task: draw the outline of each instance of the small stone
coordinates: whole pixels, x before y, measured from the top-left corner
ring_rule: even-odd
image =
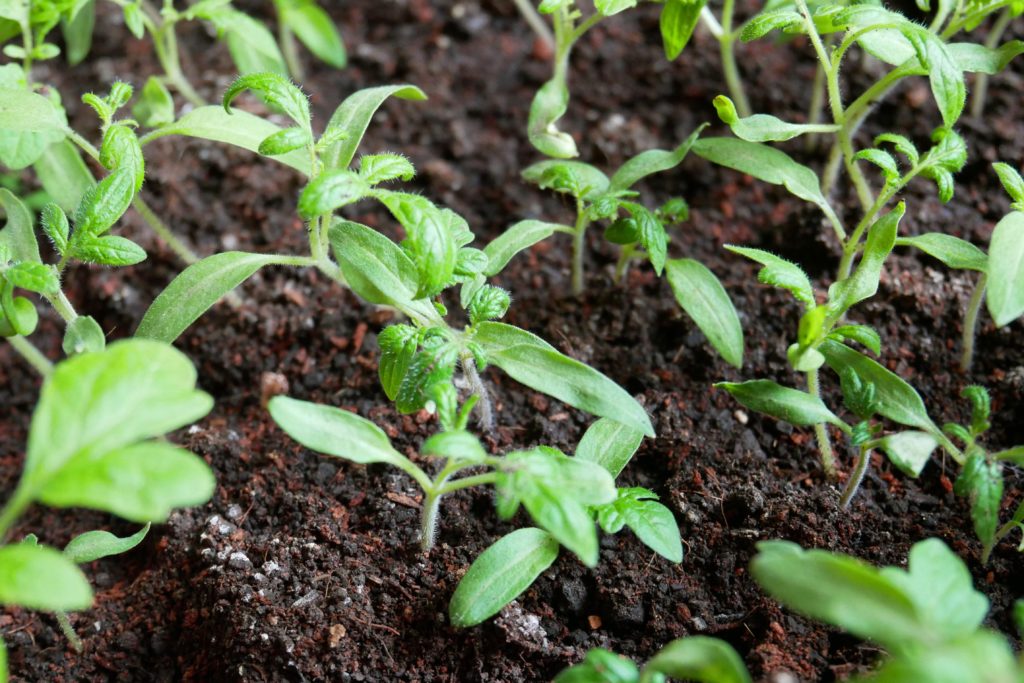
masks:
[[[233,553],[229,556],[228,565],[234,569],[245,570],[251,569],[253,565],[251,561],[245,553],[238,551]]]
[[[329,645],[332,649],[337,648],[346,635],[347,631],[346,627],[341,624],[333,624],[329,630],[330,635],[329,638]]]

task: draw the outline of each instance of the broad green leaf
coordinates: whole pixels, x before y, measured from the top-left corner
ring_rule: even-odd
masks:
[[[915,604],[902,587],[882,574],[879,570],[855,558],[816,550],[805,550],[792,543],[783,540],[757,543],[758,552],[751,563],[751,574],[766,592],[787,607],[814,619],[842,628],[857,636],[875,641],[889,648],[899,648],[919,641],[923,624]]]
[[[25,543],[19,543],[0,547],[0,604],[7,606],[18,606],[41,611],[68,611],[90,609],[93,600],[92,591],[86,578],[75,564],[53,548]]]
[[[879,414],[901,424],[919,429],[934,434],[939,430],[929,417],[921,397],[914,388],[898,376],[866,356],[840,343],[826,339],[819,347],[829,366],[838,373],[844,368],[851,368],[864,382],[873,384],[876,388]]]
[[[971,505],[971,516],[976,534],[986,548],[993,544],[999,525],[999,513],[1004,487],[1001,462],[990,462],[983,451],[975,450],[968,458],[955,484],[954,490],[956,494],[968,498]],[[982,615],[988,610],[982,610]]]
[[[164,522],[174,508],[199,505],[209,500],[215,490],[215,480],[209,467],[197,456],[179,447],[159,442],[144,442],[73,458],[40,487],[38,497],[41,502],[56,507],[83,507],[107,511],[135,522]]]
[[[598,520],[603,530],[608,533],[617,533],[625,526],[629,527],[645,545],[672,562],[682,562],[683,552],[678,526],[672,513],[668,508],[656,501],[657,496],[648,490],[641,488],[619,489],[616,500],[598,508]]]
[[[95,21],[95,0],[88,0],[77,4],[77,10],[70,17],[63,16],[61,21],[68,63],[73,66],[82,62],[88,54],[91,48]]]
[[[600,418],[591,425],[580,439],[575,454],[576,459],[593,462],[605,468],[616,479],[636,452],[644,437],[644,433],[610,418]]]
[[[640,672],[635,663],[623,657],[601,648],[596,648],[588,651],[581,663],[564,670],[556,676],[553,683],[638,683],[640,679]]]
[[[653,437],[654,431],[645,409],[623,389],[600,372],[562,354],[534,335],[501,323],[486,322],[477,325],[475,339],[484,350],[489,360],[519,382],[596,416],[611,418]],[[518,339],[517,343],[509,344],[510,339]]]
[[[378,365],[378,370],[381,384],[388,398],[394,402],[418,347],[419,337],[416,328],[406,325],[391,325],[383,330],[378,337],[378,341],[381,351],[381,355]]]
[[[970,572],[962,560],[936,537],[917,542],[910,550],[907,570],[894,567],[882,568],[880,575],[899,588],[914,602],[922,628],[918,631],[917,640],[934,647],[973,634],[981,625],[989,609],[989,602],[985,595],[974,589]],[[911,643],[889,644],[897,650],[912,644]]]
[[[21,88],[0,88],[0,163],[12,170],[20,170],[36,162],[50,145],[64,139],[67,122],[63,111],[48,98]]]
[[[377,197],[405,229],[407,236],[403,246],[415,265],[417,273],[417,286],[414,298],[434,297],[452,282],[456,264],[458,248],[445,216],[432,202],[420,195],[388,192],[382,195],[378,190]]]
[[[856,269],[849,277],[833,284],[829,292],[830,308],[844,313],[856,304],[873,296],[877,292],[884,263],[894,247],[899,224],[905,210],[905,204],[901,201],[896,208],[876,220],[869,230],[863,253]]]
[[[87,190],[75,213],[74,220],[75,229],[70,241],[73,248],[80,239],[87,237],[98,237],[107,231],[120,219],[130,206],[133,198],[136,181],[135,170],[127,168],[120,168],[106,177],[96,185]]]
[[[415,175],[415,169],[412,163],[405,157],[399,154],[386,153],[361,156],[359,162],[359,175],[367,184],[374,185],[396,179],[407,181],[411,180]]]
[[[107,531],[97,530],[83,533],[77,536],[69,542],[63,551],[63,555],[78,565],[94,561],[105,557],[122,554],[136,547],[144,540],[152,525],[148,523],[137,532],[127,537],[121,538]]]
[[[341,207],[358,201],[367,195],[370,189],[366,182],[355,172],[345,169],[337,169],[323,172],[312,180],[302,191],[298,204],[299,215],[308,220],[318,216],[328,214]]]
[[[175,118],[175,108],[172,96],[159,78],[150,76],[141,91],[139,100],[132,106],[132,113],[142,126],[155,127],[173,123]]]
[[[605,16],[610,16],[637,6],[638,0],[594,0],[594,5],[598,12]]]
[[[212,105],[194,109],[173,123],[162,127],[146,136],[145,141],[149,142],[170,135],[179,135],[226,143],[258,153],[261,144],[265,139],[282,130],[277,125],[244,111],[233,108],[229,114],[222,107]],[[300,150],[271,157],[276,161],[295,169],[307,176],[310,172],[310,163],[309,154]]]
[[[348,221],[336,221],[330,228],[330,239],[333,251],[349,285],[359,296],[370,303],[401,307],[409,305],[416,297],[418,278],[416,266],[401,248],[383,235],[366,226]]]
[[[112,266],[125,266],[134,265],[145,260],[147,255],[143,249],[133,242],[120,236],[105,236],[97,238],[86,235],[82,235],[80,239],[72,243],[68,254],[73,258],[88,263]]]
[[[943,643],[941,647],[923,647],[911,653],[885,659],[868,679],[857,678],[857,683],[906,683],[910,681],[932,683],[961,683],[968,681],[991,683],[1018,682],[1020,669],[1012,649],[1003,634],[981,629],[955,641]]]
[[[62,348],[68,357],[84,353],[90,353],[102,351],[106,344],[106,337],[102,329],[93,317],[80,315],[67,325],[62,343]]]
[[[987,308],[998,327],[1005,326],[1024,314],[1024,213],[1013,211],[1001,220],[994,229],[989,248]]]
[[[197,16],[211,21],[226,41],[230,54],[240,74],[270,72],[282,75],[287,74],[287,67],[273,34],[260,22],[239,11],[221,5],[209,13],[197,12]]]
[[[666,262],[667,278],[678,303],[706,336],[711,344],[727,362],[738,368],[742,366],[744,349],[743,333],[738,315],[728,295],[716,276],[706,267],[693,259],[679,259]]]
[[[810,305],[815,305],[814,292],[808,276],[799,266],[787,260],[763,250],[729,245],[725,245],[725,249],[760,263],[764,266],[758,273],[758,280],[764,284],[788,290],[801,302]]]
[[[879,443],[879,446],[896,466],[907,475],[914,477],[918,476],[938,444],[937,440],[929,433],[918,431],[904,431],[884,437]]]
[[[692,148],[694,153],[712,162],[752,176],[763,181],[784,186],[787,190],[796,196],[817,205],[830,217],[836,215],[821,192],[817,176],[811,169],[795,161],[785,153],[766,145],[734,138],[719,138],[704,138],[696,141]]]
[[[476,625],[491,617],[526,590],[557,558],[560,544],[549,534],[538,528],[523,528],[506,535],[486,549],[473,563],[460,582],[449,604],[449,618],[453,626],[463,628]]]
[[[530,486],[517,489],[518,496],[536,524],[552,535],[562,545],[572,552],[588,567],[596,566],[598,559],[598,540],[594,521],[586,507],[554,484],[538,479]]]
[[[532,145],[545,156],[557,159],[566,159],[576,157],[579,153],[575,142],[570,134],[559,130],[557,123],[568,110],[569,92],[565,75],[564,71],[547,82],[538,90],[531,104],[528,121],[528,138]]]
[[[805,124],[795,124],[784,121],[774,116],[765,114],[757,114],[746,117],[740,117],[731,99],[723,95],[717,95],[713,102],[720,119],[729,126],[732,131],[738,138],[751,142],[785,141],[809,132],[821,132],[820,126],[809,126]]]
[[[628,203],[627,206],[635,222],[638,232],[639,242],[646,252],[656,274],[660,277],[666,262],[668,237],[664,227],[661,222],[653,213],[640,204]]]
[[[6,189],[0,187],[0,204],[6,213],[6,225],[0,232],[0,244],[5,245],[14,262],[25,262],[42,263],[37,242],[34,231],[34,218],[22,201]]]
[[[67,213],[74,213],[87,191],[97,183],[77,149],[71,142],[65,139],[50,145],[35,162],[34,169],[45,191],[56,204]]]
[[[347,97],[335,111],[329,122],[324,137],[330,137],[335,134],[343,134],[342,138],[331,146],[322,154],[321,159],[327,169],[343,169],[348,168],[365,133],[372,117],[385,100],[391,97],[407,100],[426,100],[427,96],[419,88],[409,85],[371,87],[360,90]]]
[[[704,636],[691,636],[673,641],[664,647],[645,667],[645,671],[653,671],[682,680],[690,680],[702,683],[750,683],[751,679],[738,653],[726,641]]]
[[[611,192],[630,189],[634,184],[643,178],[656,173],[672,169],[681,163],[698,138],[701,132],[706,126],[702,125],[674,150],[669,151],[657,149],[647,150],[626,161],[613,175],[607,188]]]
[[[54,294],[60,289],[60,283],[55,270],[51,266],[27,261],[23,261],[12,266],[3,272],[3,276],[12,286],[41,294]]]
[[[196,320],[226,294],[250,277],[259,269],[274,262],[276,257],[242,252],[224,252],[203,259],[185,269],[161,292],[145,314],[136,332],[136,337],[158,340],[169,343],[174,341]]]
[[[967,72],[994,75],[1002,72],[1013,59],[1024,52],[1024,41],[1016,40],[1011,40],[994,49],[975,43],[951,43],[946,46],[951,58],[960,70]]]
[[[676,59],[681,53],[688,43],[699,20],[700,14],[706,4],[707,0],[666,0],[660,16],[660,29],[666,58],[671,61]]]
[[[944,42],[937,36],[917,26],[905,33],[916,51],[918,59],[927,69],[932,92],[943,119],[944,126],[950,128],[955,125],[961,114],[966,100],[966,89],[963,71],[958,65]]]
[[[488,265],[483,272],[484,275],[493,276],[501,272],[514,256],[551,236],[558,230],[569,230],[568,226],[536,220],[528,219],[516,223],[485,247],[483,251],[488,256]]]
[[[845,423],[827,408],[821,399],[806,392],[782,386],[771,380],[752,380],[740,383],[718,382],[715,386],[726,390],[743,405],[749,409],[795,425],[802,426],[829,423],[845,428]]]
[[[956,237],[940,233],[928,233],[917,236],[896,239],[896,246],[907,246],[916,248],[941,261],[950,268],[986,272],[988,265],[988,258],[983,251],[971,243]]]
[[[205,415],[211,409],[212,401],[208,395],[195,389],[196,372],[190,360],[182,353],[165,344],[146,340],[126,340],[112,344],[102,353],[87,354],[62,362],[44,384],[32,421],[22,484],[34,484],[47,479],[76,457],[89,458],[163,434],[191,423]]]
[[[332,67],[340,69],[347,65],[347,56],[344,44],[333,22],[327,13],[312,0],[284,0],[279,4],[283,9],[283,20],[305,46],[318,58]]]
[[[610,181],[604,173],[592,165],[582,162],[569,160],[549,159],[530,165],[522,173],[523,178],[543,189],[549,189],[584,199],[593,200],[610,190]]]
[[[372,422],[353,413],[330,406],[299,400],[284,396],[277,396],[270,400],[268,409],[273,419],[289,436],[308,449],[361,464],[386,463],[402,467],[407,460],[393,448],[386,434]]]

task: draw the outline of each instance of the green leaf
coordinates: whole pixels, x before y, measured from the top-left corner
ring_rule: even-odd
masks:
[[[384,329],[377,338],[381,351],[378,369],[381,384],[389,400],[394,401],[418,348],[419,336],[416,328],[408,325],[393,325]]]
[[[0,604],[44,611],[71,611],[91,608],[93,600],[92,591],[85,577],[75,564],[53,548],[24,543],[0,547]]]
[[[624,205],[630,212],[635,222],[639,235],[639,242],[646,252],[651,263],[655,270],[656,274],[660,277],[665,266],[667,251],[668,236],[663,225],[653,213],[641,205],[630,202]]]
[[[968,72],[994,75],[1003,71],[1014,58],[1024,52],[1024,41],[1016,40],[1011,40],[994,49],[975,43],[947,43],[947,49],[959,69]]]
[[[376,195],[405,229],[407,238],[403,245],[416,267],[418,284],[415,298],[433,297],[452,282],[457,258],[457,245],[443,213],[429,200],[419,195],[389,192]]]
[[[74,213],[87,191],[97,183],[82,159],[76,147],[69,141],[65,139],[48,146],[34,164],[34,169],[45,192],[64,212]]]
[[[877,136],[873,141],[876,146],[886,143],[892,144],[897,151],[907,157],[911,164],[916,166],[919,162],[920,156],[916,146],[905,136],[892,133],[884,133]]]
[[[595,7],[599,13],[605,16],[610,16],[632,8],[637,6],[638,0],[594,0]]]
[[[137,339],[113,343],[103,352],[80,355],[59,364],[44,386],[32,420],[27,456],[19,489],[45,503],[57,506],[86,506],[118,514],[137,522],[164,521],[172,507],[204,503],[213,492],[214,482],[209,468],[198,457],[164,442],[146,441],[198,420],[212,409],[212,398],[195,388],[196,372],[187,356],[165,344]]]
[[[771,380],[753,380],[740,383],[718,382],[715,386],[726,390],[743,405],[749,409],[798,426],[804,426],[828,423],[845,428],[845,423],[827,408],[821,399],[806,392],[782,386]]]
[[[725,249],[760,263],[764,266],[758,273],[758,280],[762,283],[789,291],[801,302],[813,306],[815,302],[813,289],[808,276],[799,266],[787,260],[765,251],[759,249],[740,247],[732,245],[725,245]]]
[[[157,340],[169,343],[174,341],[196,320],[226,294],[250,277],[259,269],[274,262],[277,257],[243,252],[224,252],[203,259],[182,271],[160,294],[146,312],[136,332],[137,337]]]
[[[975,450],[968,458],[954,486],[955,494],[969,498],[971,509],[971,516],[976,534],[986,548],[992,547],[999,524],[999,513],[1004,487],[1001,462],[990,462],[983,451]]]
[[[453,626],[463,628],[476,625],[491,617],[526,590],[557,558],[559,550],[558,541],[545,531],[534,528],[523,528],[509,533],[490,546],[476,559],[460,582],[449,604],[449,618]]]
[[[869,229],[863,253],[856,269],[849,277],[833,284],[829,292],[829,304],[831,308],[842,313],[848,310],[856,304],[873,296],[877,292],[884,263],[894,247],[900,221],[905,211],[905,204],[901,201],[895,209],[877,219]]]
[[[610,418],[600,418],[590,426],[579,441],[575,454],[576,459],[593,462],[603,467],[616,479],[636,452],[644,437],[644,433]]]
[[[150,76],[141,91],[140,98],[132,107],[132,113],[142,126],[155,127],[172,123],[175,118],[175,108],[172,96],[159,78]]]
[[[330,406],[299,400],[284,396],[276,396],[268,404],[268,409],[275,422],[293,439],[308,449],[361,464],[382,463],[403,467],[408,461],[392,445],[386,434],[372,422],[353,413]]]
[[[660,16],[660,29],[666,58],[671,61],[676,59],[681,53],[688,43],[699,20],[701,12],[706,4],[707,0],[666,0]]]
[[[0,232],[0,244],[6,247],[13,261],[18,262],[42,263],[34,230],[34,222],[32,214],[20,199],[6,189],[0,187],[0,204],[6,213],[6,225]]]
[[[839,627],[857,636],[873,640],[889,648],[898,649],[921,640],[922,623],[914,603],[901,587],[874,568],[853,557],[834,554],[819,550],[805,550],[794,544],[783,540],[757,543],[758,552],[751,563],[751,574],[766,592],[789,608],[811,618]]]
[[[77,9],[70,17],[62,16],[61,22],[68,63],[73,66],[82,62],[86,57],[91,49],[93,33],[95,22],[95,0],[88,0],[77,4]]]
[[[988,257],[983,251],[971,243],[956,237],[940,233],[928,233],[917,236],[896,239],[896,246],[907,246],[916,248],[941,261],[950,268],[985,272],[988,267]]]
[[[696,141],[706,125],[701,125],[681,144],[675,149],[670,151],[655,149],[644,151],[628,160],[614,173],[608,185],[608,191],[612,193],[630,188],[637,182],[647,176],[674,168],[682,162]]]
[[[997,326],[1002,327],[1019,318],[1024,312],[1024,213],[1013,211],[1001,220],[994,229],[989,246],[987,307]]]
[[[63,111],[49,99],[38,94],[22,89],[0,87],[0,163],[12,170],[20,170],[36,162],[50,145],[65,138],[66,118]]]
[[[927,69],[932,92],[943,119],[944,126],[950,128],[956,123],[962,113],[966,98],[966,89],[963,71],[957,64],[944,42],[935,34],[916,26],[904,33],[912,44],[922,65]]]
[[[1005,190],[1013,201],[1014,209],[1020,211],[1024,204],[1024,179],[1018,171],[1008,164],[1000,162],[995,162],[993,166]]]
[[[914,477],[918,476],[938,444],[934,436],[925,432],[917,431],[906,431],[889,435],[880,440],[879,446],[896,466],[907,475]]]
[[[370,189],[366,182],[355,172],[343,169],[325,171],[312,180],[302,191],[298,204],[299,214],[306,220],[310,220],[314,217],[331,213],[338,208],[358,201],[367,196]]]
[[[925,177],[931,179],[936,183],[940,200],[944,203],[950,201],[954,193],[953,174],[960,171],[966,163],[967,157],[966,145],[962,137],[951,129],[940,128],[933,132],[932,138],[935,143],[921,161],[919,174]]]
[[[750,683],[751,679],[740,657],[732,647],[724,641],[704,636],[691,636],[673,641],[664,647],[645,667],[645,671],[658,672],[674,678],[697,681],[701,683]]]
[[[834,217],[834,212],[826,199],[821,192],[817,176],[810,168],[798,163],[783,152],[763,144],[732,138],[704,138],[694,142],[693,152],[712,162],[752,176],[766,182],[781,185],[797,197],[815,204],[828,216]]]
[[[3,272],[3,276],[12,286],[41,294],[52,294],[57,292],[61,286],[55,271],[51,266],[26,261],[15,264]]]
[[[869,148],[858,151],[853,158],[859,160],[864,160],[876,166],[882,171],[886,184],[890,186],[898,186],[901,176],[899,168],[895,158],[888,152],[884,150],[875,148]]]
[[[305,46],[318,58],[332,67],[340,69],[345,67],[347,63],[346,49],[338,32],[329,15],[312,0],[283,0],[279,5],[283,10],[283,20]]]
[[[308,130],[297,127],[290,127],[272,134],[260,143],[258,151],[263,156],[273,156],[285,154],[307,148],[314,143]],[[317,180],[324,176],[320,175]]]
[[[385,236],[366,226],[348,221],[335,221],[329,231],[333,252],[352,290],[369,303],[399,307],[408,306],[416,297],[418,278],[416,266],[406,253]]]
[[[138,40],[142,40],[145,36],[145,24],[142,10],[140,4],[134,3],[129,3],[124,5],[123,10],[123,17],[126,26],[134,37]]]
[[[596,416],[610,418],[640,431],[649,436],[654,436],[653,428],[644,408],[624,390],[602,373],[562,354],[534,334],[501,323],[485,322],[477,325],[475,339],[484,350],[489,360],[519,382]]]
[[[531,104],[528,121],[528,138],[532,145],[545,156],[557,159],[566,159],[578,156],[578,149],[571,135],[558,129],[557,123],[567,111],[569,100],[569,91],[564,73],[546,82],[537,92]]]
[[[226,40],[231,57],[240,74],[270,72],[283,75],[287,73],[287,67],[273,34],[260,22],[239,11],[221,9],[207,18],[215,24]]]
[[[743,333],[738,315],[728,295],[716,276],[706,267],[691,258],[667,261],[666,268],[668,281],[679,304],[705,335],[711,344],[727,362],[738,368],[742,366],[744,349]]]
[[[33,303],[24,297],[16,297],[12,299],[0,293],[0,336],[11,336],[15,335],[28,336],[34,332],[38,324],[38,313]]]
[[[829,366],[838,373],[849,366],[866,383],[874,384],[877,392],[878,414],[904,425],[917,428],[933,434],[939,430],[929,417],[921,397],[914,388],[898,376],[866,356],[840,343],[826,339],[819,347]]]
[[[105,348],[106,342],[105,334],[95,319],[90,316],[78,316],[67,325],[62,344],[62,348],[69,357],[85,353],[92,353],[101,351]]]
[[[426,100],[427,96],[419,88],[409,85],[383,86],[359,90],[346,98],[333,114],[323,136],[329,138],[342,133],[342,138],[327,149],[321,159],[327,169],[344,169],[349,167],[373,115],[386,99],[393,97],[406,100]]]
[[[522,173],[523,178],[529,182],[536,184],[542,189],[549,189],[584,199],[593,200],[610,190],[610,182],[607,176],[597,168],[584,162],[550,159],[530,165]]]
[[[482,463],[487,457],[487,453],[476,436],[463,430],[440,433],[433,435],[424,442],[422,452],[426,455],[440,456],[452,461],[464,464],[471,464]]]
[[[785,141],[809,132],[822,132],[820,126],[811,126],[804,124],[795,124],[784,121],[774,116],[765,114],[757,114],[746,117],[740,117],[731,99],[723,95],[719,95],[714,98],[713,102],[720,119],[729,126],[732,131],[738,138],[751,142]]]
[[[310,130],[311,118],[308,99],[301,89],[285,77],[279,71],[273,70],[246,74],[244,69],[243,74],[234,81],[225,92],[222,99],[222,105],[227,113],[232,114],[230,106],[234,99],[245,90],[251,90],[259,95],[269,104],[283,111],[296,125],[305,130]]]
[[[475,325],[485,321],[497,319],[504,317],[511,303],[511,298],[507,291],[490,285],[484,285],[474,293],[467,310],[470,318],[470,324]]]
[[[617,533],[624,525],[629,527],[644,544],[669,561],[677,563],[683,560],[683,550],[678,526],[672,513],[668,508],[654,500],[658,497],[646,489],[638,488],[618,489],[617,500],[598,508],[598,519],[601,526],[607,533]]]
[[[276,125],[250,113],[235,109],[229,114],[222,107],[213,105],[194,109],[173,123],[162,127],[146,136],[146,142],[170,135],[180,135],[230,144],[258,154],[263,141],[282,130]],[[295,169],[307,176],[311,173],[309,154],[301,151],[295,151],[271,157],[276,161]]]
[[[145,177],[145,163],[140,143],[133,129],[126,124],[115,124],[108,127],[104,135],[100,151],[100,162],[107,170],[125,169],[131,172],[135,179],[135,193],[141,188]]]
[[[125,238],[117,236],[107,236],[96,238],[84,235],[72,244],[69,253],[71,257],[87,263],[112,266],[128,266],[137,264],[145,260],[147,256],[144,250],[133,242]]]
[[[84,237],[98,237],[107,231],[120,219],[130,206],[133,198],[136,184],[136,177],[133,169],[119,168],[87,191],[77,209],[74,218],[75,229],[70,241],[72,248]]]
[[[863,325],[844,325],[834,329],[828,336],[831,339],[841,342],[845,340],[852,340],[864,346],[877,356],[881,354],[881,339],[879,335],[873,328]]]
[[[105,557],[122,554],[135,548],[143,541],[151,528],[151,524],[147,524],[137,532],[127,537],[122,538],[106,531],[98,530],[86,532],[77,536],[69,542],[63,551],[64,556],[76,564],[82,564],[94,561]]]
[[[623,657],[601,648],[596,648],[588,651],[581,663],[564,670],[556,676],[553,683],[640,683],[640,672],[635,663]]]
[[[407,181],[411,180],[415,175],[415,169],[412,163],[405,157],[399,154],[383,153],[384,154],[365,155],[360,158],[359,167],[359,175],[367,184],[374,185],[396,179]]]
[[[787,33],[800,30],[803,26],[803,17],[790,6],[778,9],[766,9],[753,17],[743,26],[740,32],[740,38],[744,43],[759,39],[771,32],[777,30]]]

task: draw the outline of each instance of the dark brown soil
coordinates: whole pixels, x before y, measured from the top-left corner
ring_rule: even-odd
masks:
[[[764,377],[793,382],[784,352],[796,329],[798,309],[779,292],[757,285],[752,266],[720,248],[730,242],[773,249],[801,263],[826,287],[839,259],[816,212],[778,189],[691,159],[645,188],[651,203],[681,194],[692,204],[692,219],[673,233],[673,254],[697,257],[721,276],[741,313],[749,348],[741,374],[720,361],[674,303],[668,286],[647,268],[636,268],[624,289],[610,284],[613,249],[592,235],[588,293],[580,301],[567,296],[568,243],[556,238],[520,258],[498,279],[515,297],[508,320],[538,333],[564,351],[609,374],[647,405],[659,436],[645,443],[620,482],[653,488],[677,515],[687,555],[677,567],[655,556],[628,533],[603,539],[599,568],[588,571],[567,554],[497,620],[462,632],[446,624],[446,604],[458,580],[479,552],[514,525],[498,523],[487,492],[459,493],[444,505],[438,548],[427,558],[416,547],[418,493],[409,479],[384,468],[348,465],[306,452],[278,431],[260,405],[264,372],[284,376],[291,395],[349,408],[377,422],[411,456],[435,427],[429,415],[398,416],[376,382],[377,333],[390,319],[314,273],[280,270],[262,272],[241,289],[242,307],[216,307],[178,342],[200,368],[201,385],[218,401],[212,415],[175,438],[208,459],[220,482],[213,502],[178,513],[133,553],[88,567],[98,594],[94,610],[73,616],[86,652],[73,654],[51,617],[13,609],[0,615],[0,628],[18,681],[543,681],[598,645],[644,660],[673,638],[698,633],[725,638],[740,651],[756,679],[837,681],[870,665],[879,649],[788,613],[762,594],[746,571],[757,540],[782,538],[856,555],[876,564],[900,564],[912,542],[937,535],[965,559],[993,606],[990,625],[1012,634],[1011,609],[1024,561],[1010,542],[1000,545],[988,567],[980,564],[965,504],[950,493],[955,470],[936,461],[915,481],[877,460],[850,512],[837,510],[838,491],[822,477],[810,432],[742,412],[712,381]],[[482,244],[522,217],[568,218],[569,207],[523,183],[517,173],[537,157],[523,136],[530,97],[550,71],[542,51],[507,1],[359,0],[332,9],[351,50],[352,64],[341,72],[313,65],[306,86],[320,122],[348,92],[370,85],[410,81],[429,92],[429,103],[388,102],[372,126],[363,151],[402,150],[421,170],[412,186],[466,216]],[[676,64],[663,60],[654,6],[607,21],[579,46],[572,69],[573,104],[564,126],[579,135],[582,158],[612,168],[643,148],[674,146],[701,122],[714,120],[710,102],[721,86],[716,49],[701,33]],[[916,385],[937,422],[965,418],[960,388],[982,382],[992,390],[996,415],[988,444],[1002,448],[1024,441],[1024,353],[1019,322],[997,331],[984,319],[976,369],[967,377],[956,369],[959,332],[971,280],[915,253],[893,259],[878,296],[856,314],[884,334],[886,363]],[[175,139],[149,148],[146,196],[171,227],[205,254],[226,249],[303,253],[305,233],[293,210],[300,180],[289,170],[235,149]],[[951,205],[941,205],[923,181],[909,188],[905,232],[939,230],[984,243],[1008,206],[988,163],[1022,159],[1020,91],[1024,60],[993,81],[986,121],[963,120],[971,155]],[[148,263],[128,270],[74,270],[68,281],[74,303],[118,337],[130,334],[151,300],[182,266],[131,216],[122,229],[151,248]],[[96,124],[78,96],[119,76],[139,86],[156,67],[145,43],[130,40],[116,13],[104,11],[97,30],[104,38],[87,66],[39,68],[38,79],[57,83],[80,131]],[[588,419],[491,372],[499,425],[488,441],[496,452],[543,443],[571,451]],[[760,43],[740,49],[755,110],[801,118],[812,73],[807,45]],[[12,490],[40,381],[5,345],[0,345],[0,491]],[[183,31],[187,69],[204,95],[216,100],[233,73],[226,55],[201,28]],[[924,142],[937,116],[923,80],[895,92],[873,118]],[[56,545],[90,528],[132,529],[104,515],[34,508],[18,527]],[[36,342],[57,358],[57,323],[46,318]],[[382,213],[368,204],[352,212],[357,219],[386,227]],[[792,145],[793,153],[816,165],[824,155]]]

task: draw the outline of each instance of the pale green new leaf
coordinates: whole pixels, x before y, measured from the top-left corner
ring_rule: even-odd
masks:
[[[879,446],[896,466],[907,475],[914,477],[918,476],[938,444],[934,436],[928,433],[919,431],[904,431],[884,437],[880,442]]]
[[[600,418],[589,427],[579,441],[575,454],[575,459],[593,462],[602,466],[616,479],[636,452],[644,437],[644,433],[610,418]]]
[[[801,302],[810,305],[815,305],[814,292],[808,276],[800,267],[789,261],[764,250],[729,245],[725,245],[725,249],[760,263],[764,266],[758,273],[758,280],[762,283],[788,290]]]
[[[765,114],[757,114],[741,118],[738,114],[734,104],[731,99],[723,95],[719,95],[714,98],[713,103],[721,120],[726,123],[737,137],[750,142],[786,141],[808,132],[822,132],[820,126],[814,127],[803,124],[795,124],[784,121],[774,116]]]
[[[69,16],[62,16],[61,23],[66,49],[66,56],[69,64],[73,66],[82,62],[91,50],[95,21],[95,0],[88,0],[84,2],[76,3],[76,10]]]
[[[670,151],[657,149],[647,150],[638,154],[625,162],[613,175],[608,185],[608,191],[613,192],[630,189],[634,184],[643,178],[652,174],[672,169],[682,162],[706,125],[702,125],[675,149]]]
[[[548,80],[538,91],[531,104],[528,121],[528,138],[532,145],[546,156],[557,159],[566,159],[578,156],[578,150],[575,142],[570,134],[559,130],[557,123],[568,109],[569,93],[565,75]]]
[[[483,251],[488,256],[488,264],[482,274],[489,276],[493,276],[501,272],[514,256],[551,236],[558,230],[570,230],[568,226],[536,220],[528,219],[516,223],[486,246]]]
[[[409,85],[397,85],[362,89],[347,97],[335,111],[328,123],[324,136],[329,137],[336,134],[343,134],[343,138],[330,146],[320,157],[327,169],[345,169],[350,165],[372,117],[386,99],[393,97],[406,100],[427,100],[426,94],[417,87]]]
[[[742,366],[744,349],[743,333],[738,315],[728,295],[718,279],[709,269],[693,259],[679,259],[666,262],[667,278],[678,303],[706,336],[711,344],[727,362],[738,368]]]
[[[222,297],[254,274],[259,269],[274,262],[276,257],[242,252],[224,252],[203,259],[182,271],[160,294],[146,312],[136,332],[137,337],[152,339],[169,343],[173,341]]]
[[[0,547],[0,604],[7,606],[18,606],[41,611],[69,611],[89,609],[92,605],[92,591],[86,578],[75,564],[53,548],[26,543],[19,543]],[[4,673],[4,668],[0,666],[0,674]]]
[[[997,326],[1004,326],[1020,317],[1024,312],[1024,213],[1013,211],[1002,219],[995,227],[990,243],[988,261],[988,282],[987,307]]]
[[[598,12],[605,16],[610,16],[634,7],[638,4],[638,0],[594,0],[594,5]]]
[[[333,252],[351,288],[361,297],[370,303],[401,307],[409,305],[416,297],[418,286],[418,275],[416,265],[400,247],[383,235],[366,226],[348,221],[337,221],[331,226],[329,234]]]
[[[708,0],[666,0],[661,13],[659,23],[666,58],[671,61],[676,59],[687,45],[699,20],[701,12]]]
[[[329,214],[341,207],[358,201],[367,195],[370,188],[360,175],[347,169],[334,169],[320,174],[303,189],[298,202],[298,211],[301,217],[308,220],[320,215]]]
[[[988,268],[988,257],[980,248],[962,239],[942,233],[926,233],[918,236],[896,239],[896,246],[907,246],[916,248],[941,261],[950,268],[985,272]]]
[[[150,76],[141,91],[139,100],[132,106],[132,113],[142,126],[151,127],[156,127],[172,123],[175,117],[175,108],[172,96],[162,82],[156,77]]]
[[[701,683],[750,683],[751,679],[738,653],[725,641],[705,636],[691,636],[673,641],[667,645],[653,658],[647,664],[643,671],[657,672],[681,680],[697,681]]]
[[[806,392],[782,386],[771,380],[753,380],[740,383],[721,382],[714,385],[727,391],[743,405],[749,409],[798,426],[802,426],[829,423],[845,428],[845,423],[826,407],[821,399]]]
[[[0,243],[6,247],[14,262],[23,262],[42,263],[37,242],[34,231],[34,221],[31,213],[20,199],[4,188],[0,188],[0,204],[6,213],[6,225],[0,232]]]
[[[139,545],[145,538],[152,525],[148,523],[137,532],[127,537],[122,538],[106,531],[98,530],[86,532],[77,536],[68,543],[62,553],[75,564],[82,564],[90,562],[106,557],[125,553]]]
[[[284,0],[278,4],[283,8],[283,20],[305,46],[318,58],[334,68],[344,68],[347,63],[346,49],[334,24],[327,13],[312,0]]]
[[[50,145],[64,139],[67,122],[63,111],[49,99],[33,92],[18,88],[0,88],[0,164],[14,170],[20,170],[34,163]]]

